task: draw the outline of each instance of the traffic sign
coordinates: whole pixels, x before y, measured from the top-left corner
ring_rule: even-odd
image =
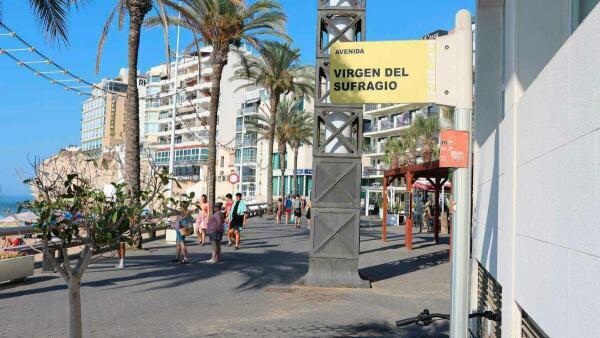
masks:
[[[228,178],[229,183],[234,184],[238,183],[240,178],[238,174],[236,173],[231,173]]]

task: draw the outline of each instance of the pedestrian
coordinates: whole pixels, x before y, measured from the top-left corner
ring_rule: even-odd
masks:
[[[228,230],[229,228],[229,220],[230,216],[233,206],[234,203],[232,194],[228,193],[227,195],[226,193],[225,213],[225,224],[223,225],[227,225],[227,230],[223,229],[229,234]],[[230,236],[228,234],[228,246],[231,246],[232,244]]]
[[[276,205],[276,220],[277,224],[281,224],[281,219],[284,211],[283,202],[282,198],[280,197]]]
[[[206,261],[208,263],[216,263],[220,261],[221,247],[221,242],[224,230],[224,224],[225,220],[221,210],[222,208],[222,203],[216,202],[213,208],[213,213],[208,222],[207,228],[207,232],[211,242],[212,250],[212,258]]]
[[[6,236],[4,236],[4,242],[2,246],[3,249],[8,249],[12,247],[16,247],[24,245],[25,243],[23,239],[19,237],[15,237],[13,238]]]
[[[200,211],[198,216],[194,225],[195,230],[199,237],[199,243],[204,247],[206,236],[206,232],[209,215],[209,206],[207,200],[207,195],[203,194],[201,197],[200,206]]]
[[[117,254],[119,259],[119,263],[115,266],[115,268],[120,269],[124,269],[125,267],[124,259],[126,254],[126,246],[127,242],[126,237],[128,234],[128,232],[126,232],[119,235],[118,234],[117,247]]]
[[[292,204],[294,215],[294,220],[295,226],[296,228],[300,228],[300,224],[302,215],[302,202],[299,194],[297,194],[294,199]]]
[[[176,257],[171,261],[181,264],[188,264],[189,262],[187,253],[187,249],[185,243],[185,238],[189,231],[192,233],[193,229],[190,230],[190,226],[192,226],[193,219],[191,216],[189,211],[186,206],[182,206],[180,211],[180,215],[174,217],[174,224],[173,226],[176,232]]]
[[[115,268],[120,269],[124,269],[125,267],[124,261],[126,250],[126,244],[125,240],[121,237],[120,237],[117,243],[117,254],[119,259],[119,263],[115,267]]]
[[[286,224],[289,224],[290,220],[290,217],[292,209],[292,201],[291,196],[287,195],[284,201],[285,212],[286,214]]]
[[[310,229],[311,221],[311,209],[312,205],[310,200],[307,200],[305,212],[305,216],[307,219],[307,225],[308,229]]]
[[[242,193],[236,193],[236,199],[229,217],[229,227],[228,232],[229,242],[235,241],[235,245],[234,249],[237,250],[239,249],[240,241],[240,232],[245,225],[247,220],[246,208],[246,204],[244,200],[242,200]]]

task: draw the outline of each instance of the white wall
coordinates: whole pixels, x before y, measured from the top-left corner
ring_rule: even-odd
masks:
[[[596,8],[570,37],[570,0],[506,0],[503,8],[503,1],[480,0],[478,4],[478,40],[476,90],[476,114],[474,184],[473,255],[502,284],[503,320],[502,327],[503,337],[519,336],[515,307],[518,303],[550,337],[599,337],[600,328],[594,314],[600,311],[600,116],[600,8]]]

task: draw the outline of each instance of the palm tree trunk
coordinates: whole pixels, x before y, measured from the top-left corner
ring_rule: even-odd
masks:
[[[285,158],[286,154],[286,145],[285,143],[281,144],[281,142],[278,147],[278,150],[280,159],[281,179],[281,183],[279,189],[279,193],[282,198],[285,194],[285,178],[286,162]]]
[[[124,118],[125,150],[125,173],[129,190],[133,197],[132,203],[136,204],[139,203],[140,182],[140,156],[139,137],[140,131],[139,126],[139,95],[137,85],[138,54],[140,41],[141,27],[145,16],[152,7],[152,2],[149,0],[127,0],[127,6],[129,13],[128,62],[128,82],[126,102],[126,110]],[[139,249],[142,246],[140,226],[134,226],[132,229],[134,243]]]
[[[298,158],[299,146],[298,148],[295,144],[293,148],[294,153],[293,166],[293,191],[295,191],[295,193],[299,193],[299,191],[297,189],[297,168]]]
[[[226,57],[215,57],[212,67],[213,68],[211,92],[211,102],[209,118],[209,136],[208,161],[207,165],[208,169],[207,178],[208,182],[207,183],[209,210],[211,210],[216,200],[216,164],[217,150],[216,145],[217,123],[217,116],[219,107],[220,91],[220,83],[222,76],[223,69],[227,63],[227,58]]]
[[[267,155],[268,159],[267,182],[267,204],[272,207],[273,203],[273,157],[274,141],[276,121],[278,104],[279,104],[279,95],[271,92],[270,103],[270,111],[271,117],[268,144],[268,151]],[[271,210],[271,208],[268,209]]]

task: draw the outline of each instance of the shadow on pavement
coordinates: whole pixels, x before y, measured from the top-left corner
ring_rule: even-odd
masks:
[[[11,292],[4,292],[2,291],[18,287],[22,287],[27,286],[46,281],[52,280],[57,278],[61,279],[61,283],[63,281],[61,277],[56,275],[40,275],[36,276],[29,277],[23,282],[5,283],[0,286],[0,299],[18,297],[23,295],[27,295],[47,292],[49,291],[62,290],[67,288],[66,284],[62,284],[39,288],[37,289],[30,289]]]
[[[442,321],[434,322],[430,327],[409,326],[402,328],[395,327],[384,321],[371,321],[349,325],[325,325],[318,323],[301,323],[289,325],[256,325],[246,328],[244,332],[246,336],[255,337],[363,337],[400,337],[411,338],[448,337],[448,335],[443,333],[448,331],[449,325],[447,321]],[[208,334],[207,337],[228,335],[237,336],[238,332],[221,332],[217,334]]]
[[[397,276],[407,274],[419,270],[425,269],[449,262],[448,261],[448,250],[444,250],[436,252],[424,254],[419,256],[407,258],[378,265],[367,267],[359,270],[360,273],[368,276],[371,282],[375,282],[392,278]]]
[[[148,291],[166,288],[177,287],[205,279],[211,278],[228,271],[235,271],[243,275],[242,282],[235,288],[241,290],[258,289],[275,285],[286,285],[293,284],[307,272],[307,254],[302,254],[276,250],[266,250],[260,253],[244,252],[244,248],[249,248],[253,245],[243,246],[241,250],[233,252],[223,249],[223,262],[216,264],[210,264],[202,262],[211,257],[207,253],[192,253],[190,256],[191,264],[183,265],[169,262],[173,256],[169,255],[134,256],[127,260],[127,267],[124,272],[135,272],[122,274],[115,277],[101,279],[83,283],[84,287],[94,287],[115,286],[112,288],[124,288],[134,285],[138,286],[143,285],[148,287],[142,291]],[[90,268],[89,275],[113,271],[112,264],[97,264]],[[269,245],[258,245],[257,247],[269,247]],[[134,281],[134,283],[122,283],[122,282]]]

